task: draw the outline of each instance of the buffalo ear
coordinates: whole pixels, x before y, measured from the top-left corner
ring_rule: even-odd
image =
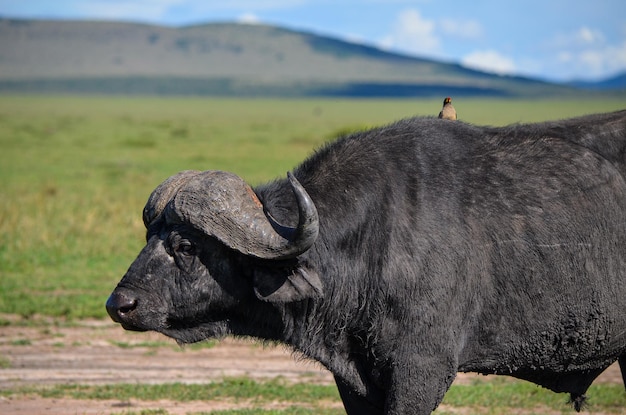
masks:
[[[320,298],[323,294],[322,284],[318,274],[310,268],[299,265],[297,267],[288,269],[258,268],[254,270],[253,278],[254,290],[256,296],[263,301],[282,303],[294,302],[312,298]]]

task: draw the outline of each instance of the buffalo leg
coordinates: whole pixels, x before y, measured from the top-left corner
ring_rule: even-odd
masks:
[[[392,378],[392,384],[388,396],[385,414],[390,415],[427,415],[432,413],[438,406],[456,376],[457,367],[450,360],[437,356],[421,357],[410,362],[398,363]]]
[[[622,354],[618,359],[618,361],[622,377],[623,382],[626,389],[626,354]]]
[[[339,379],[335,378],[339,393],[346,411],[347,415],[383,415],[384,411],[383,406],[384,402],[382,401],[377,405],[371,402],[366,397],[359,395]]]

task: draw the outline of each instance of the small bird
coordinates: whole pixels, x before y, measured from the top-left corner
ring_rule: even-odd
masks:
[[[456,111],[452,105],[450,97],[446,97],[443,102],[443,107],[438,116],[438,118],[451,120],[455,120],[457,119],[457,115]]]

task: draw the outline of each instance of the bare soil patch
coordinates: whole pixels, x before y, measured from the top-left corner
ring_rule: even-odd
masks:
[[[14,389],[21,386],[63,384],[160,383],[206,383],[228,377],[249,377],[259,380],[281,377],[290,382],[311,382],[323,384],[333,384],[332,374],[316,363],[300,359],[284,346],[270,346],[247,340],[226,339],[209,348],[179,347],[171,340],[159,334],[126,332],[117,325],[106,321],[84,321],[70,327],[49,325],[32,327],[0,326],[0,389]],[[131,411],[139,413],[146,409],[163,409],[172,414],[177,414],[246,407],[246,402],[212,402],[133,401],[57,399],[47,399],[36,396],[20,397],[0,398],[0,413],[6,415],[47,414],[118,414]],[[618,366],[613,365],[595,381],[622,383]],[[480,375],[459,374],[455,383],[468,383]],[[275,408],[283,404],[277,403],[268,406]]]

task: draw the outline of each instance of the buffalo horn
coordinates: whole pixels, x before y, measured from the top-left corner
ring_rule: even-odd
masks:
[[[288,173],[289,182],[296,198],[299,216],[297,228],[280,225],[264,210],[263,206],[250,186],[239,177],[231,173],[220,171],[206,171],[193,176],[178,190],[164,212],[169,223],[178,221],[190,224],[204,233],[217,239],[229,247],[249,256],[265,259],[284,259],[296,257],[309,249],[318,237],[319,223],[317,211],[313,202],[305,190],[292,174]]]
[[[191,170],[187,170],[171,176],[158,186],[151,194],[143,210],[143,221],[146,228],[158,220],[169,202],[173,198],[180,188],[192,178],[201,173],[200,171]]]

